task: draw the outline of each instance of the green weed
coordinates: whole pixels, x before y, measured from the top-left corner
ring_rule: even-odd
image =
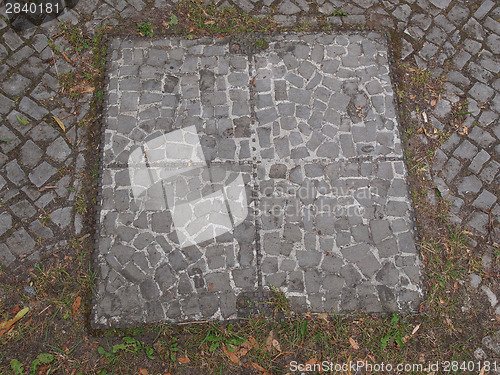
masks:
[[[110,350],[106,350],[101,346],[98,347],[98,353],[102,356],[108,361],[108,365],[104,369],[99,372],[99,374],[107,374],[107,369],[113,369],[122,362],[123,356],[127,356],[130,354],[134,355],[145,354],[149,359],[154,360],[154,349],[140,341],[132,337],[126,337],[122,338],[122,343],[113,345]]]
[[[404,336],[407,334],[406,330],[404,326],[400,324],[400,318],[395,312],[390,320],[389,329],[381,339],[381,344],[380,342],[381,349],[385,349],[392,339],[400,347],[404,347],[405,343],[403,341]]]
[[[331,14],[334,16],[339,16],[343,17],[348,16],[348,15],[345,11],[341,10],[336,10]]]
[[[35,375],[38,367],[41,365],[47,365],[52,363],[56,359],[53,355],[49,353],[41,353],[32,361],[31,366],[31,375]],[[12,359],[10,363],[12,371],[17,375],[25,375],[24,368],[22,363],[16,359]],[[45,373],[49,373],[48,369]]]
[[[146,21],[142,23],[137,23],[137,31],[141,36],[145,36],[152,37],[153,35],[153,29],[152,25],[150,21]]]
[[[86,196],[82,193],[81,193],[76,196],[75,203],[74,205],[77,212],[81,214],[85,214],[87,211],[87,200]]]
[[[264,49],[268,48],[269,44],[266,40],[261,38],[255,41],[255,47],[259,49]]]
[[[21,118],[20,116],[16,116],[19,123],[22,125],[26,126],[30,122],[29,120],[25,118]]]
[[[89,49],[92,43],[92,39],[91,39],[85,35],[80,27],[71,25],[64,22],[59,23],[59,28],[63,35],[71,44],[75,49],[78,52]]]
[[[284,292],[272,285],[271,286],[272,296],[270,302],[274,309],[275,314],[276,313],[281,312],[288,312],[290,309],[287,298],[286,297]]]
[[[205,343],[209,344],[209,351],[212,352],[219,348],[221,344],[225,344],[230,352],[235,350],[231,345],[238,346],[245,342],[246,338],[240,336],[230,331],[235,327],[231,324],[228,324],[227,330],[225,330],[215,324],[210,326],[210,328],[205,338],[202,342],[202,344]]]

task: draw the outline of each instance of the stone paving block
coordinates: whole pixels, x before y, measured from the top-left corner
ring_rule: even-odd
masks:
[[[480,102],[484,103],[488,101],[494,94],[494,90],[483,83],[478,82],[469,90],[469,94],[475,99]]]
[[[481,173],[480,174],[480,178],[488,184],[492,182],[497,174],[500,172],[500,163],[496,162],[495,160],[491,160],[483,169]]]
[[[4,212],[0,214],[0,235],[2,235],[7,232],[11,227],[12,229],[12,218],[10,214],[6,212]]]
[[[487,211],[494,205],[497,200],[497,197],[493,194],[487,190],[483,190],[481,194],[474,200],[473,205],[474,206],[482,210]]]
[[[463,196],[467,194],[475,194],[479,192],[482,186],[482,182],[476,176],[472,175],[468,176],[467,176],[460,179],[459,180],[457,187],[458,193]]]
[[[9,78],[5,80],[1,86],[4,92],[12,98],[17,97],[22,97],[27,91],[32,82],[28,79],[14,72]]]
[[[33,170],[28,176],[30,181],[39,188],[46,182],[55,174],[57,170],[51,165],[47,162],[43,161],[40,165]]]
[[[489,148],[496,140],[496,138],[494,137],[486,131],[482,130],[480,127],[476,126],[472,130],[469,134],[469,138],[473,140],[482,147],[485,148]]]
[[[458,148],[456,148],[453,154],[454,156],[463,160],[471,160],[477,153],[478,152],[478,148],[472,144],[472,143],[467,140],[466,140],[462,142]]]
[[[490,157],[489,153],[484,150],[481,150],[474,158],[470,164],[468,168],[469,168],[469,170],[476,174],[478,174],[483,166],[485,162],[487,162],[490,158]]]
[[[65,161],[70,154],[71,154],[71,150],[67,144],[67,143],[62,137],[58,137],[57,139],[50,144],[46,151],[48,156],[53,160],[60,163]]]
[[[32,141],[28,140],[21,149],[20,159],[25,166],[31,167],[35,167],[38,163],[40,159],[43,154],[42,150]]]
[[[12,161],[7,164],[6,164],[5,168],[7,177],[11,182],[18,186],[19,186],[24,182],[25,178],[25,174],[24,172],[19,165],[16,160],[12,160]]]
[[[31,255],[35,247],[35,242],[27,232],[24,228],[21,228],[16,231],[7,239],[6,243],[8,247],[12,254],[16,255],[18,257],[25,257]]]
[[[3,35],[3,40],[8,47],[13,51],[14,51],[18,48],[24,44],[22,39],[12,30],[7,30]]]
[[[478,232],[482,235],[483,235],[487,234],[488,230],[489,218],[488,214],[481,212],[475,212],[469,222],[467,223],[468,227],[477,232]]]

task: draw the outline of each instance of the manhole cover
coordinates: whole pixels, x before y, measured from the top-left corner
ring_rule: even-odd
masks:
[[[245,300],[249,306],[263,300],[271,286],[284,290],[295,311],[330,312],[364,311],[372,313],[415,310],[421,300],[421,266],[414,242],[412,214],[405,177],[406,173],[389,72],[386,43],[379,33],[330,34],[274,36],[266,50],[250,56],[235,54],[228,40],[143,40],[114,39],[112,43],[107,71],[108,81],[104,121],[105,133],[97,263],[98,285],[92,320],[96,327],[128,327],[144,322],[234,319],[249,313],[240,301]]]

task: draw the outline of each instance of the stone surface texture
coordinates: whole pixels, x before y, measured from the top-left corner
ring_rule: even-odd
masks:
[[[241,296],[277,287],[285,291],[297,311],[329,312],[364,311],[372,312],[415,311],[422,297],[421,267],[414,241],[413,225],[405,178],[406,174],[389,73],[386,43],[379,33],[347,33],[339,35],[306,35],[288,34],[271,39],[267,50],[250,56],[231,53],[229,41],[163,39],[153,40],[113,39],[108,68],[100,223],[98,295],[94,310],[94,323],[104,326],[123,326],[162,320],[173,322],[243,317],[237,301]],[[213,209],[215,202],[192,203],[224,186],[232,172],[241,174],[245,183],[247,216],[223,233],[183,246],[178,224]],[[149,184],[145,199],[137,199],[137,174],[129,168],[135,154],[144,152],[150,164],[141,169],[153,168],[157,159],[168,176],[176,171],[166,165],[182,158],[194,163],[189,146],[175,141],[195,137],[210,173],[192,172],[185,178],[162,184],[165,194],[178,197],[165,203],[154,199],[157,185]],[[201,236],[205,227],[194,222],[186,227]],[[159,158],[155,144],[169,143]],[[192,201],[179,210],[175,204]]]

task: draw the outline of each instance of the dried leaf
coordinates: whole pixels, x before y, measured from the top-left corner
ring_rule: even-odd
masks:
[[[317,318],[322,319],[327,322],[328,322],[328,313],[321,313],[317,315]]]
[[[271,375],[270,373],[261,366],[254,362],[252,362],[252,367],[253,367],[258,370],[262,372],[263,374],[264,375]]]
[[[72,309],[73,315],[76,315],[78,312],[81,302],[81,298],[79,295],[74,302],[72,306]]]
[[[186,357],[178,358],[179,362],[185,364],[190,363],[190,359],[186,356],[188,355],[184,356]]]
[[[428,121],[427,115],[426,112],[422,112],[422,116],[425,123],[429,122]]]
[[[240,364],[239,358],[232,352],[228,350],[225,344],[222,344],[223,351],[232,363]]]
[[[267,351],[271,351],[272,347],[272,342],[274,338],[274,334],[273,330],[271,330],[268,337],[267,337],[266,341],[264,345],[264,350]]]
[[[417,327],[416,325],[411,334],[412,335],[414,335],[419,329],[421,325],[422,324],[418,324]]]
[[[250,336],[248,340],[249,340],[250,343],[254,348],[258,346],[258,344],[254,337],[252,336]]]
[[[314,357],[312,358],[304,364],[307,365],[313,365],[318,363],[317,359]]]
[[[203,24],[207,25],[210,25],[215,24],[215,21],[213,20],[209,21],[208,21]]]
[[[468,129],[465,125],[461,125],[463,126],[460,126],[458,133],[461,135],[467,135],[469,133]]]
[[[30,308],[26,307],[18,312],[15,316],[14,318],[8,320],[1,323],[0,324],[0,337],[12,327],[15,323],[21,319],[28,313],[29,309]]]
[[[432,99],[430,103],[433,107],[437,105],[437,99]]]
[[[485,366],[483,366],[480,371],[479,374],[480,375],[484,375],[485,373]]]
[[[213,289],[214,285],[214,283],[212,282],[210,282],[208,287],[207,290],[209,291]]]
[[[349,342],[352,348],[356,350],[359,350],[360,348],[358,344],[353,338],[349,338]]]
[[[66,130],[64,125],[62,121],[58,117],[54,116],[53,117],[54,119],[61,129],[65,132],[66,132]]]
[[[417,95],[413,94],[409,96],[411,100],[413,100],[417,97],[415,96]]]
[[[64,57],[68,63],[72,64],[73,63],[65,53],[66,52],[61,52]]]
[[[149,375],[148,371],[146,371],[148,370],[144,368],[140,368],[139,373],[139,375]]]
[[[78,239],[79,243],[80,242],[89,237],[90,235],[90,233],[88,233]]]
[[[95,89],[95,87],[90,86],[86,86],[86,88],[81,92],[82,94],[85,93],[90,93],[94,91]]]
[[[277,349],[280,353],[281,352],[281,348],[279,342],[275,339],[273,339],[272,343],[273,347]]]
[[[239,358],[247,354],[252,348],[253,347],[251,343],[247,341],[245,341],[245,342],[241,344],[234,354]]]

